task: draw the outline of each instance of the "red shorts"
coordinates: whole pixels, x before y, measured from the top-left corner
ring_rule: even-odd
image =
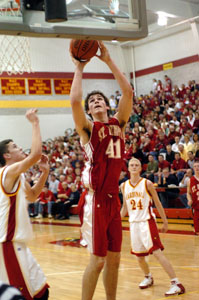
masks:
[[[107,251],[119,252],[121,251],[122,233],[122,229],[120,213],[120,201],[118,195],[105,194],[101,195],[97,195],[93,192],[88,191],[87,195],[85,197],[85,202],[83,210],[83,223],[81,228],[83,240],[86,241],[89,250],[92,254],[103,257],[107,255]]]

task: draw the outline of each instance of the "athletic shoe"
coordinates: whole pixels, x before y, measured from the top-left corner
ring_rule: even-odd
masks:
[[[43,217],[42,214],[37,214],[39,215],[35,216],[35,219],[39,219]]]
[[[54,217],[50,214],[48,214],[48,218],[50,218],[50,219]]]
[[[185,293],[185,289],[183,285],[181,283],[177,283],[174,281],[175,282],[171,282],[171,285],[169,291],[168,290],[165,294],[165,296],[170,296],[183,294]]]
[[[144,280],[139,284],[139,288],[141,289],[145,289],[153,285],[153,277],[149,276],[145,276]]]

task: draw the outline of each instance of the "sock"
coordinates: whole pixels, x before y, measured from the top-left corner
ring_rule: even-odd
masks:
[[[175,282],[175,284],[179,284],[180,283],[178,279],[179,278],[174,278],[170,280],[172,281],[170,282]]]

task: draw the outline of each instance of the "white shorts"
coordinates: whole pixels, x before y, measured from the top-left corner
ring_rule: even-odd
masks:
[[[18,288],[26,299],[27,300],[32,300],[36,296],[40,295],[48,286],[46,283],[46,278],[44,274],[39,265],[34,258],[30,250],[24,243],[14,242],[6,242],[0,244],[0,280],[5,283],[9,284]]]
[[[155,220],[152,217],[152,219],[145,221],[138,222],[134,222],[130,223],[130,228],[131,246],[132,254],[134,254],[138,256],[145,256],[152,253],[156,250],[159,249],[163,250],[164,248],[160,240],[158,231]]]

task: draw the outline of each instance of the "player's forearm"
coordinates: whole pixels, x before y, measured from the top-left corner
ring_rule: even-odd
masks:
[[[130,84],[125,76],[119,69],[112,59],[110,59],[107,63],[107,64],[112,72],[119,85],[122,92],[122,94],[128,96],[131,100],[133,95],[131,84],[130,86]]]
[[[42,154],[42,142],[40,130],[39,121],[37,121],[32,123],[32,140],[31,151],[30,155],[35,161],[35,163],[39,160]]]
[[[50,170],[47,170],[43,171],[39,178],[39,180],[37,182],[31,189],[35,199],[36,198],[41,194],[41,193],[45,183],[48,177],[49,171]]]
[[[83,69],[77,67],[75,71],[75,72],[71,88],[70,97],[71,104],[75,103],[76,102],[81,102],[82,100],[82,94],[83,96],[82,87],[82,83]]]

